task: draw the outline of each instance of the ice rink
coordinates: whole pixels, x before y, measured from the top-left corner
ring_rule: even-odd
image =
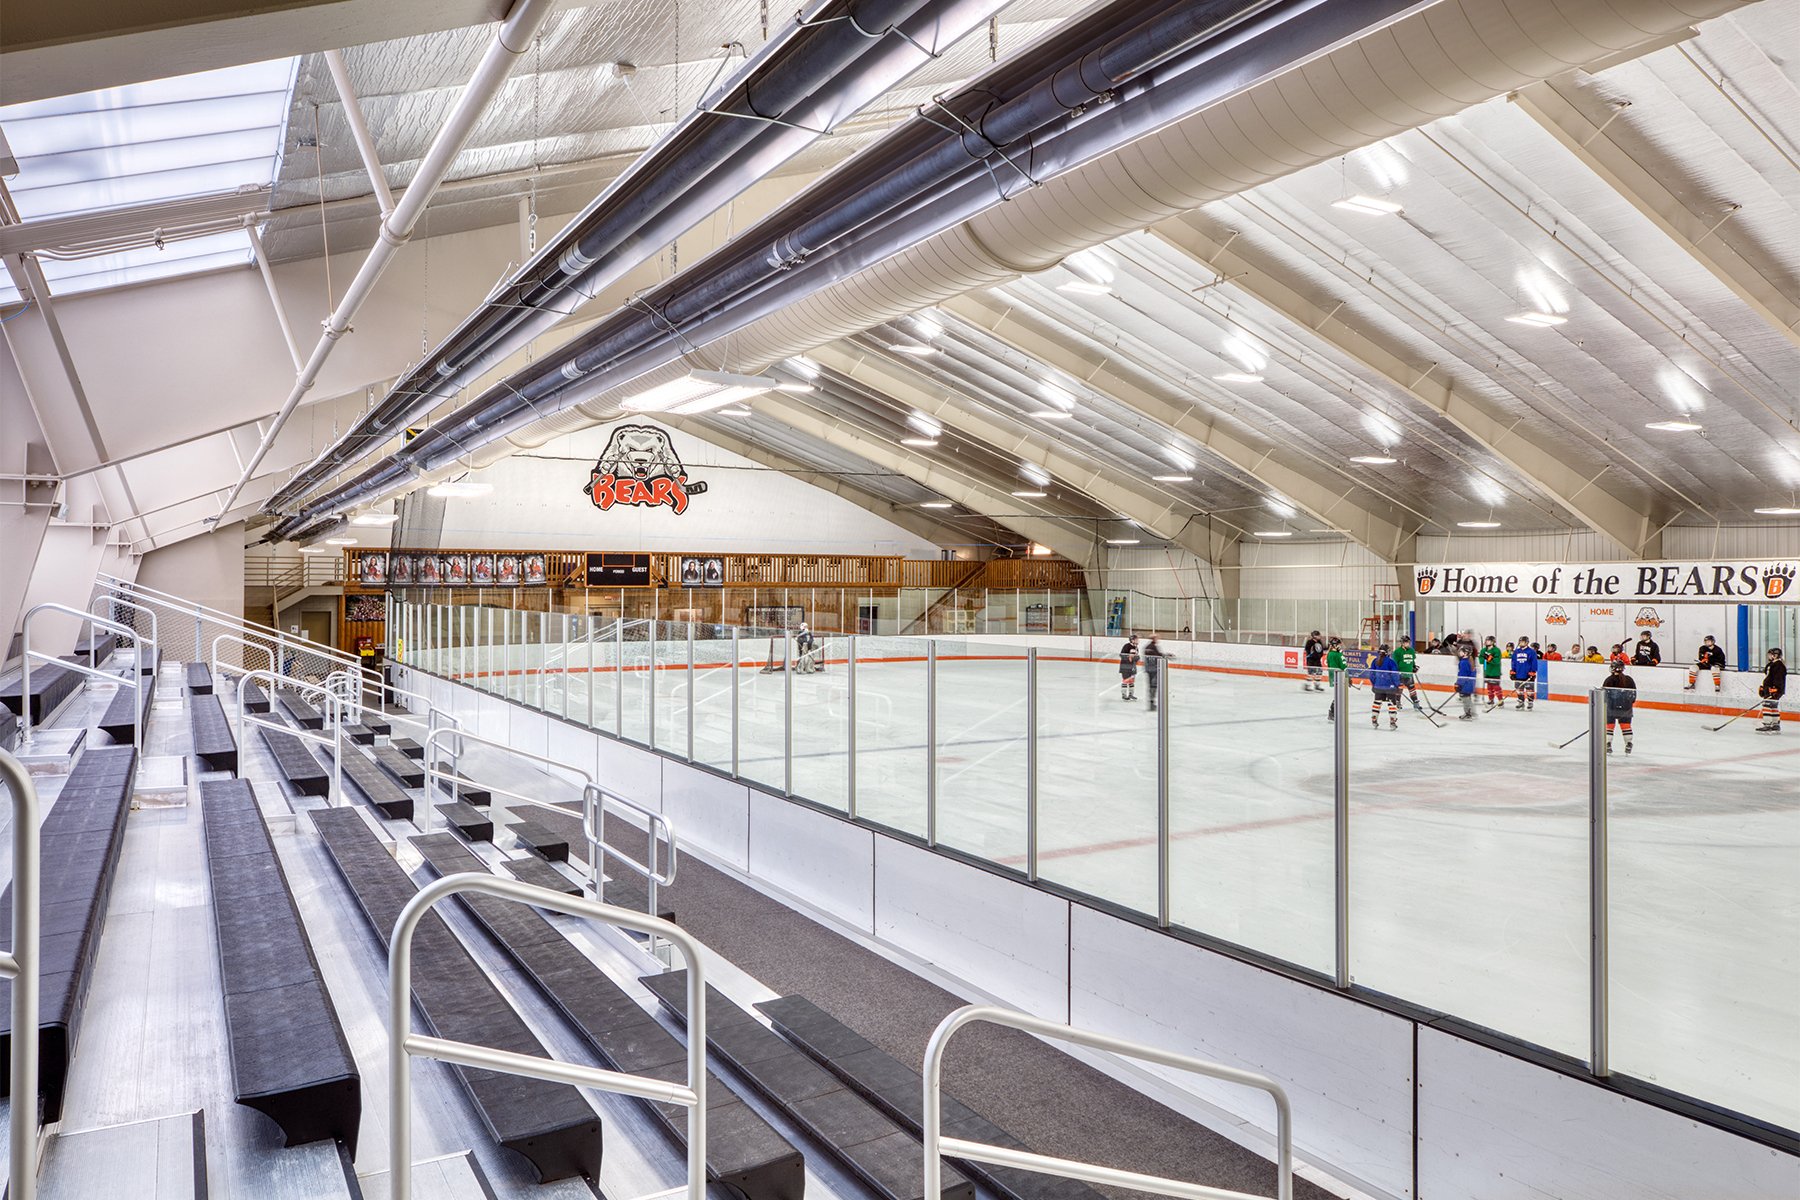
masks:
[[[1350,707],[1350,952],[1354,982],[1583,1060],[1589,1051],[1589,739],[1551,748],[1586,729],[1585,703],[1542,699],[1527,713],[1507,706],[1464,723],[1452,700],[1434,722],[1404,706],[1397,730],[1371,727],[1368,690],[1354,690]],[[1753,717],[1709,733],[1724,717],[1647,707],[1687,697],[1646,691],[1636,712],[1634,753],[1608,759],[1612,1062],[1614,1069],[1789,1128],[1800,1124],[1800,726],[1757,736]],[[1330,976],[1334,960],[1333,777],[1329,694],[1304,691],[1296,679],[1208,667],[1203,648],[1174,671],[1169,706],[1172,922]],[[1156,907],[1156,721],[1140,674],[1135,702],[1121,701],[1116,664],[1049,647],[1040,651],[1037,687],[1041,874],[1044,879],[1144,913]],[[622,675],[608,646],[552,648],[542,671],[490,648],[451,651],[443,669],[546,710],[687,756],[691,694],[693,760],[731,771],[734,676],[730,643],[698,641],[690,674],[685,639],[658,643],[652,672],[649,642],[625,642]],[[937,838],[943,844],[1015,870],[1025,869],[1026,669],[1022,647],[937,639]],[[851,791],[851,695],[841,641],[833,640],[819,674],[758,671],[767,655],[743,653],[737,672],[737,771],[745,778],[843,811]],[[921,837],[926,834],[926,641],[860,637],[855,680],[854,790],[857,816]],[[1425,691],[1428,709],[1448,696]]]

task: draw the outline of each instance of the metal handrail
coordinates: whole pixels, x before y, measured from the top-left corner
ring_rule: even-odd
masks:
[[[220,643],[228,640],[236,643],[246,649],[263,651],[269,660],[268,671],[272,674],[276,673],[277,663],[274,648],[262,642],[257,642],[233,633],[222,633],[214,637],[211,658],[211,669],[215,680],[220,679],[222,670],[234,670],[246,675],[250,669],[240,665],[234,666],[221,660],[219,655]]]
[[[144,637],[130,627],[60,603],[46,602],[35,606],[26,613],[22,624],[21,639],[22,648],[21,711],[22,744],[29,744],[32,734],[30,677],[32,660],[37,658],[94,678],[118,682],[121,677],[75,662],[65,662],[52,655],[30,649],[29,635],[32,618],[41,611],[54,611],[81,618],[88,623],[90,643],[93,627],[105,628],[132,638],[137,644],[139,657],[121,686],[130,686],[136,694],[133,709],[133,743],[142,753],[143,681],[141,667]],[[149,639],[152,660],[156,655],[156,641]]]
[[[328,804],[333,807],[340,806],[344,800],[342,779],[344,750],[342,713],[339,708],[340,698],[322,686],[279,676],[272,671],[257,670],[245,672],[238,685],[238,737],[245,738],[244,728],[251,725],[295,736],[301,740],[330,747],[332,751],[333,771]],[[319,732],[294,727],[273,717],[273,707],[278,701],[278,691],[284,686],[295,690],[318,693],[326,699],[325,711],[332,725],[333,734],[330,738]],[[271,715],[266,718],[247,712],[245,693],[248,685],[259,680],[267,681]]]
[[[283,648],[316,655],[344,666],[361,666],[357,659],[346,652],[308,640],[296,640],[278,629],[252,622],[200,603],[103,573],[98,576],[99,581],[115,591],[146,598],[182,615],[190,615],[255,636],[267,638]]]
[[[671,826],[663,815],[590,783],[583,797],[583,830],[589,844],[596,899],[604,900],[605,868],[608,854],[645,879],[649,911],[653,916],[657,910],[658,887],[673,885],[678,869],[678,844]],[[639,863],[604,841],[604,814],[608,805],[642,816],[645,820],[648,841],[646,862]],[[663,842],[667,848],[667,872],[658,869],[657,832],[659,825],[663,832]]]
[[[565,809],[544,800],[468,778],[460,774],[460,755],[465,739],[535,762],[579,775],[583,785],[583,811],[584,830],[587,826],[588,792],[596,786],[592,775],[580,768],[463,730],[442,727],[429,733],[424,745],[426,809],[430,808],[436,793],[436,781],[442,779],[451,780],[450,797],[456,799],[455,784],[465,784],[541,807],[567,813]],[[456,770],[446,773],[438,768],[436,749],[446,736],[456,739]],[[427,823],[416,814],[415,822],[421,833],[427,832]]]
[[[106,595],[95,597],[88,606],[90,613],[95,605],[104,601],[117,605],[122,605],[148,616],[151,624],[150,641],[157,646],[161,644],[158,616],[151,608],[133,601],[124,599],[111,592]],[[133,641],[138,640],[134,634]],[[98,662],[91,665],[99,666]]]
[[[924,1197],[936,1197],[942,1194],[941,1165],[944,1156],[1188,1200],[1267,1200],[1251,1194],[1035,1153],[1014,1148],[941,1135],[942,1061],[951,1037],[967,1024],[986,1023],[1020,1030],[1048,1040],[1070,1042],[1268,1092],[1275,1104],[1277,1117],[1277,1200],[1293,1200],[1291,1105],[1282,1087],[1269,1077],[992,1006],[968,1005],[946,1016],[933,1033],[925,1050],[922,1124]]]
[[[390,1049],[389,1169],[392,1200],[411,1200],[411,1058],[428,1057],[476,1069],[523,1076],[680,1105],[688,1108],[686,1200],[705,1200],[707,1184],[706,1151],[707,1128],[706,999],[703,958],[698,940],[672,923],[643,914],[485,873],[465,872],[440,878],[421,889],[399,914],[389,943]],[[687,1085],[417,1034],[412,1033],[411,943],[419,921],[441,900],[462,892],[474,892],[669,939],[681,950],[687,969]]]
[[[12,979],[10,1088],[8,1194],[13,1200],[35,1200],[39,1059],[40,942],[41,924],[39,799],[33,782],[22,764],[8,752],[0,749],[0,781],[13,796],[12,952],[0,954],[0,977]]]

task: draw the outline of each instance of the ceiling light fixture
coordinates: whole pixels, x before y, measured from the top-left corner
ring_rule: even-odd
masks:
[[[1134,538],[1107,538],[1105,544],[1119,546],[1128,546],[1140,544],[1140,539]]]
[[[466,480],[443,481],[428,488],[427,495],[440,498],[469,498],[487,495],[493,491],[493,485]]]
[[[1266,538],[1285,538],[1294,536],[1293,531],[1289,530],[1270,530],[1266,531],[1256,531],[1255,536]]]
[[[333,537],[324,539],[325,545],[338,546],[349,546],[358,544],[358,539],[354,537]]]
[[[776,385],[775,390],[788,393],[801,394],[810,394],[817,390],[815,384],[802,382],[783,382]]]
[[[1561,325],[1566,323],[1568,318],[1561,315],[1538,311],[1527,311],[1505,318],[1509,322],[1536,328],[1547,328]]]
[[[1699,431],[1703,428],[1700,424],[1688,421],[1671,419],[1652,422],[1646,424],[1647,429],[1666,432],[1692,432]]]
[[[1395,458],[1377,455],[1357,455],[1350,458],[1350,462],[1368,465],[1391,465],[1397,462]]]
[[[1191,475],[1182,474],[1180,475],[1163,475],[1153,476],[1153,481],[1161,483],[1188,483],[1194,481]]]
[[[937,446],[938,442],[935,438],[919,437],[907,437],[900,440],[900,444],[904,446],[926,448],[932,448]]]
[[[696,414],[727,406],[776,389],[781,381],[767,376],[752,376],[719,371],[691,370],[682,376],[628,397],[620,403],[622,410],[636,412],[670,412],[680,414]]]
[[[1018,498],[1039,499],[1046,498],[1047,493],[1043,491],[1033,490],[1015,490],[1010,493],[1013,497]]]
[[[747,406],[739,405],[717,410],[717,415],[729,417],[741,418],[753,415],[753,410]]]
[[[894,352],[920,357],[932,355],[939,353],[935,347],[916,343],[905,343],[897,342],[889,344],[887,348]]]
[[[1050,547],[1037,543],[1032,543],[1030,547],[1030,552],[1032,556],[1049,556],[1055,553]]]
[[[1040,411],[1030,414],[1034,419],[1043,420],[1060,420],[1069,418],[1071,414],[1067,411],[1054,409]]]
[[[1058,285],[1056,290],[1073,294],[1091,296],[1110,295],[1113,291],[1107,284],[1083,279],[1078,279]]]
[[[1754,508],[1754,513],[1758,515],[1779,516],[1800,516],[1800,507],[1773,506]]]
[[[1494,521],[1459,521],[1457,524],[1459,528],[1472,529],[1495,529],[1501,527],[1501,523]]]
[[[930,509],[948,509],[952,507],[952,502],[941,500],[922,502],[918,507]]]
[[[1244,372],[1228,372],[1212,376],[1215,381],[1238,384],[1247,384],[1264,382],[1264,376],[1260,374]]]
[[[317,546],[303,546],[298,548],[298,553],[303,554],[314,555],[326,553],[324,548]]]
[[[388,513],[364,512],[358,514],[351,519],[350,524],[357,526],[373,527],[394,525],[400,519],[397,513]]]
[[[1403,208],[1400,204],[1360,194],[1356,194],[1333,202],[1333,207],[1370,215],[1396,215],[1402,212]]]

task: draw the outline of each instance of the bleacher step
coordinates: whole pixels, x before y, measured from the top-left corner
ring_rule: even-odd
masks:
[[[509,859],[501,863],[502,869],[508,874],[521,882],[555,891],[565,895],[578,896],[582,894],[582,888],[541,858],[528,854],[520,858]]]
[[[194,1112],[52,1136],[44,1150],[39,1171],[39,1200],[91,1200],[95,1197],[130,1196],[137,1200],[203,1200],[207,1195],[203,1112]]]
[[[520,848],[551,862],[567,862],[569,858],[569,844],[565,838],[532,821],[522,820],[507,826]]]
[[[397,751],[390,745],[373,748],[374,761],[404,788],[419,788],[424,786],[424,767],[412,759]]]
[[[466,840],[492,842],[494,824],[491,818],[481,811],[465,803],[453,801],[434,805],[435,811]]]
[[[466,1150],[456,1154],[415,1162],[412,1168],[413,1195],[420,1197],[429,1197],[433,1200],[493,1200],[495,1193],[472,1152]],[[387,1197],[391,1191],[388,1171],[358,1174],[356,1181],[364,1198]]]

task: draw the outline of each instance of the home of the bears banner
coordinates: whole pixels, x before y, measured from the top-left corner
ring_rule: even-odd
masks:
[[[678,515],[685,512],[692,497],[708,491],[706,482],[690,481],[666,431],[649,425],[622,425],[613,429],[583,491],[597,508],[606,511],[617,505],[657,506],[666,504]]]
[[[1492,600],[1523,599],[1655,601],[1708,600],[1751,602],[1800,602],[1800,591],[1793,586],[1798,569],[1794,561],[1672,561],[1594,564],[1496,563],[1418,564],[1413,573],[1416,595],[1421,598]]]

